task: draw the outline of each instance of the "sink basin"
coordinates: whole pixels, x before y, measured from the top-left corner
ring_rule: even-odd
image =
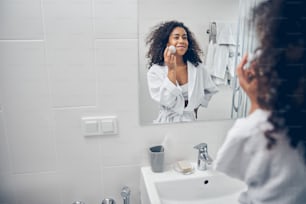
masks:
[[[218,204],[222,203],[233,204],[238,204],[238,198],[240,193],[246,189],[246,185],[242,182],[236,179],[231,178],[221,173],[212,170],[202,171],[195,170],[194,174],[186,175],[182,174],[170,169],[162,173],[153,173],[150,167],[142,167],[141,172],[141,196],[142,204]]]

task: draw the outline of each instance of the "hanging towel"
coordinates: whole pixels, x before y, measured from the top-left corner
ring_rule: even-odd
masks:
[[[233,77],[235,76],[235,71],[236,67],[235,64],[236,50],[236,46],[232,45],[229,45],[229,58],[227,67],[228,67],[229,72],[232,78]]]
[[[235,27],[235,23],[227,22],[217,22],[217,42],[219,45],[222,44],[231,45],[235,45],[236,43],[236,39],[234,33]]]
[[[213,70],[212,75],[219,78],[223,79],[225,78],[226,68],[228,63],[229,55],[229,50],[228,46],[222,45],[218,45],[217,47],[216,45],[215,52],[213,65]]]
[[[234,77],[235,71],[235,47],[236,41],[235,43],[236,36],[234,32],[237,24],[230,22],[216,22],[216,23],[217,41],[215,45],[211,40],[208,46],[206,62],[206,66],[209,72],[212,76],[216,84],[225,84],[226,82],[225,77],[226,79],[226,75],[227,69],[231,76]]]
[[[214,72],[214,62],[215,50],[217,45],[212,42],[214,41],[210,41],[210,44],[209,42],[206,58],[206,67],[208,71],[212,76]]]

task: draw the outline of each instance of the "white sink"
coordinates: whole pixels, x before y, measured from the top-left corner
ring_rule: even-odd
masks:
[[[240,193],[246,189],[246,185],[240,181],[229,177],[225,175],[211,170],[201,171],[195,170],[194,174],[186,175],[182,174],[170,169],[162,173],[153,173],[150,167],[141,167],[141,198],[142,204],[218,204],[222,203],[233,204],[238,204],[238,198]]]

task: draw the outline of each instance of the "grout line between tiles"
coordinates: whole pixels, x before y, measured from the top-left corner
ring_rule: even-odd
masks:
[[[44,39],[0,39],[0,42],[43,42],[46,40]]]
[[[56,110],[70,110],[79,109],[94,108],[98,108],[95,106],[66,106],[68,107],[62,106],[64,107],[54,107],[51,109]]]

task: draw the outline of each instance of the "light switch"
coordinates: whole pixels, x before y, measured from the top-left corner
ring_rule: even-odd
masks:
[[[96,117],[83,117],[82,120],[82,127],[83,135],[86,136],[91,136],[110,135],[114,135],[118,133],[117,124],[117,117],[115,116],[98,116]]]
[[[99,120],[98,120],[94,118],[82,118],[82,125],[83,135],[88,136],[99,135],[101,131],[100,132],[100,127]]]
[[[104,133],[111,133],[115,130],[114,129],[113,121],[109,119],[105,119],[101,121],[101,126],[103,134]]]
[[[99,131],[99,125],[98,121],[86,121],[85,124],[85,128],[86,128],[85,130],[86,132],[91,134],[94,133],[98,133]]]
[[[105,117],[101,119],[101,126],[102,134],[105,135],[117,134],[117,121],[115,116],[111,116],[109,117]]]

